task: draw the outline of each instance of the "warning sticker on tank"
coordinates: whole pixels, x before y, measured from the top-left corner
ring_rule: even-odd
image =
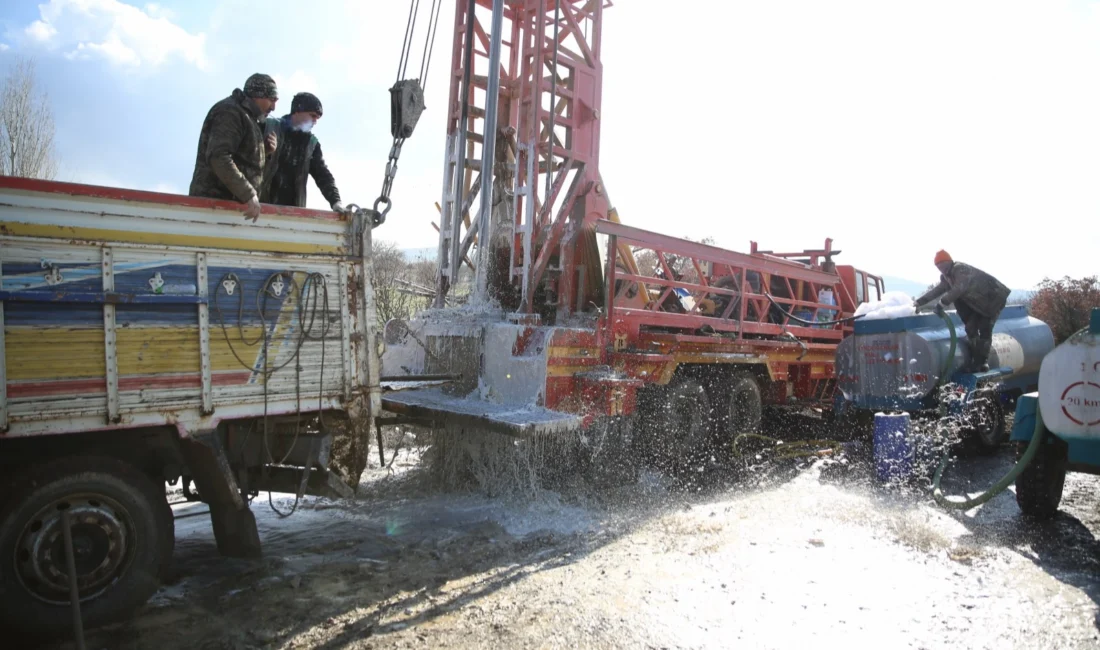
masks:
[[[1078,381],[1066,387],[1061,396],[1061,406],[1063,414],[1073,422],[1078,425],[1091,427],[1100,424],[1100,384],[1093,382]]]

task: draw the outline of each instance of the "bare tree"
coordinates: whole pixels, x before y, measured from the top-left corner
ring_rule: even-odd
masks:
[[[54,141],[55,125],[47,95],[37,89],[35,64],[33,60],[20,59],[12,65],[0,91],[0,174],[14,176],[52,180],[57,175],[58,163]]]

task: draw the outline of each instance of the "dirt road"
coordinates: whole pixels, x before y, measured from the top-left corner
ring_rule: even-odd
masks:
[[[258,564],[218,559],[206,517],[178,519],[178,577],[128,624],[93,634],[88,648],[180,650],[268,648],[793,648],[828,641],[850,648],[1099,648],[1100,556],[1097,478],[1072,476],[1063,513],[1050,525],[1026,525],[1009,492],[977,511],[951,517],[929,504],[926,495],[878,488],[864,470],[819,464],[799,471],[746,479],[688,493],[668,488],[653,474],[624,490],[520,503],[418,491],[414,471],[369,482],[357,504],[308,502],[290,519],[278,520],[262,497],[255,502],[268,557]],[[955,488],[976,490],[990,484],[1012,464],[1008,453],[959,468]],[[407,456],[404,468],[415,467],[416,456]]]

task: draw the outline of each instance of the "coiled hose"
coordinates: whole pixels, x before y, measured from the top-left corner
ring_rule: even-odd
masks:
[[[933,497],[936,503],[945,509],[960,510],[968,510],[988,502],[1009,487],[1024,470],[1037,454],[1045,434],[1045,429],[1040,412],[1037,407],[1035,427],[1031,440],[1024,454],[1010,471],[990,488],[973,498],[950,498],[942,492],[941,483],[944,471],[950,459],[950,449],[945,453],[938,466],[933,479]],[[946,324],[950,333],[950,347],[943,371],[937,386],[942,386],[948,379],[952,372],[957,345],[957,332],[951,318],[941,311],[939,314]]]

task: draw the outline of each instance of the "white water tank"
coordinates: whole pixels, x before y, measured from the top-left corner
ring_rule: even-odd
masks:
[[[1072,337],[1046,356],[1041,365],[1039,380],[1039,404],[1046,429],[1063,438],[1100,439],[1100,332],[1084,331]]]

